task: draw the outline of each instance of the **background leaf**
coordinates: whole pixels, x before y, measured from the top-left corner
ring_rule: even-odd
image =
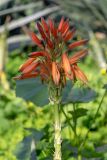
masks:
[[[76,103],[76,102],[80,103],[81,102],[82,103],[89,102],[95,99],[96,95],[96,92],[95,91],[91,89],[86,87],[85,88],[81,87],[83,88],[72,88],[72,86],[68,80],[67,86],[64,88],[62,100],[64,104],[69,103]]]
[[[42,131],[38,131],[35,129],[31,128],[27,128],[25,129],[31,132],[32,132],[29,136],[25,137],[17,146],[16,149],[15,154],[17,158],[17,160],[37,160],[36,150],[35,143],[39,141],[43,136],[43,132]]]
[[[81,117],[87,115],[87,111],[89,110],[83,108],[79,108],[75,110],[75,114],[74,111],[70,111],[68,112],[72,115],[73,119]]]

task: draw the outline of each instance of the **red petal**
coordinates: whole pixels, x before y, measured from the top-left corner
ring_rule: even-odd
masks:
[[[49,18],[49,24],[51,32],[53,33],[54,27],[54,21],[53,23],[52,19]]]
[[[45,34],[43,29],[40,23],[38,21],[37,26],[39,31],[43,39],[46,40],[46,34]]]
[[[29,33],[34,43],[36,43],[40,48],[42,45],[41,40],[37,37],[35,33],[31,32]]]
[[[65,37],[68,31],[70,26],[69,25],[68,23],[68,27],[67,25],[62,35],[62,37]]]
[[[52,62],[52,77],[55,84],[58,85],[60,80],[60,73],[58,69],[58,67],[56,63],[57,62]]]
[[[70,63],[71,65],[75,63],[77,63],[77,61],[85,56],[88,52],[87,48],[86,50],[85,48],[84,50],[82,50],[76,53],[70,58],[69,57]]]
[[[62,29],[61,28],[61,33],[64,33],[67,27],[68,29],[69,27],[69,23],[68,18],[64,23]]]
[[[46,22],[42,16],[41,21],[41,22],[46,32],[50,31],[49,30],[48,24]]]
[[[30,74],[25,74],[18,76],[14,77],[15,80],[18,80],[30,78],[35,78],[40,74],[37,72]]]
[[[62,61],[63,67],[65,72],[70,75],[71,73],[71,68],[70,64],[69,59],[66,53],[65,53],[63,54],[62,55]]]
[[[43,51],[36,51],[38,52],[33,52],[29,54],[29,57],[35,58],[41,56],[50,58],[50,56],[47,52]]]
[[[53,49],[54,46],[52,41],[49,39],[47,39],[47,44],[50,49]]]
[[[88,80],[87,78],[80,68],[76,65],[75,64],[74,69],[76,77],[77,78],[81,80],[82,82],[87,84]]]
[[[22,71],[28,66],[36,59],[34,58],[29,58],[25,63],[20,66],[19,71]]]
[[[35,71],[39,64],[38,61],[37,63],[33,63],[25,68],[22,72],[23,74],[27,74],[33,72],[31,71]]]
[[[88,42],[87,38],[86,40],[82,40],[72,43],[68,46],[70,48],[68,49],[72,49],[79,46],[84,45]]]
[[[73,38],[74,35],[76,30],[74,27],[71,31],[68,31],[64,38],[63,38],[65,42]]]
[[[58,31],[61,31],[62,28],[64,23],[64,17],[62,17],[58,27]]]

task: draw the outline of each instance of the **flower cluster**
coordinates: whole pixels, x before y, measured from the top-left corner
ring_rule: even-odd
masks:
[[[29,54],[29,58],[28,59],[18,70],[22,73],[14,79],[19,79],[34,78],[38,76],[40,76],[41,80],[46,83],[53,82],[57,87],[60,83],[62,87],[64,87],[66,83],[66,78],[70,79],[71,80],[75,80],[80,79],[83,83],[87,83],[87,78],[78,66],[77,64],[81,58],[83,58],[87,53],[87,49],[84,49],[79,51],[72,56],[68,56],[68,51],[72,50],[77,47],[80,46],[84,45],[89,41],[87,40],[82,40],[71,43],[70,42],[71,39],[73,39],[75,32],[75,28],[70,29],[69,19],[65,20],[63,16],[58,26],[57,27],[53,21],[54,20],[48,19],[48,22],[45,21],[44,18],[41,18],[41,22],[37,22],[37,27],[42,38],[38,38],[38,37],[35,33],[31,32],[29,33],[33,41],[40,49],[40,51],[34,52]]]

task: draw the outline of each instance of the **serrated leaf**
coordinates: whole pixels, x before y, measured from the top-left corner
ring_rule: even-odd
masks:
[[[38,78],[30,78],[32,79],[18,80],[16,82],[16,94],[17,96],[29,101],[33,102],[34,103],[39,106],[43,106],[49,103],[48,96],[47,86],[41,83],[41,80]]]
[[[72,114],[73,119],[81,117],[87,115],[87,111],[89,110],[83,108],[79,108],[75,110],[75,114],[74,111],[69,111],[70,114]]]
[[[68,80],[67,86],[64,88],[62,98],[62,102],[63,104],[72,103],[84,103],[89,102],[95,99],[97,94],[96,93],[95,91],[87,87],[76,88],[72,88],[72,84],[71,86],[69,81]]]

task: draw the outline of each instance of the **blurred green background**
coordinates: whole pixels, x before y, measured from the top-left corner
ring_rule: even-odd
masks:
[[[19,66],[25,61],[28,55],[32,51],[36,51],[37,47],[32,43],[30,39],[26,33],[26,26],[37,33],[37,28],[35,27],[36,21],[40,20],[40,17],[43,16],[47,20],[48,17],[50,17],[58,23],[62,15],[70,19],[71,27],[75,26],[77,30],[74,40],[79,40],[83,38],[87,38],[90,40],[88,45],[89,53],[87,57],[83,59],[82,63],[80,65],[86,74],[89,80],[89,86],[95,90],[98,94],[96,100],[87,104],[79,104],[78,107],[82,107],[87,109],[88,111],[86,116],[80,117],[78,119],[78,126],[77,131],[80,137],[80,142],[82,141],[88,129],[90,122],[94,116],[96,110],[104,92],[103,85],[107,83],[106,63],[107,55],[107,0],[57,0],[59,1],[51,0],[1,0],[0,3],[0,160],[29,160],[28,155],[24,157],[17,156],[16,159],[18,144],[25,136],[30,135],[30,131],[31,133],[33,127],[43,134],[42,136],[36,139],[42,139],[38,141],[36,146],[38,159],[41,160],[50,160],[52,156],[54,151],[53,146],[53,122],[52,118],[53,114],[53,110],[51,106],[46,106],[43,108],[36,106],[30,102],[26,102],[22,99],[15,96],[15,82],[12,78],[17,75]],[[102,106],[90,132],[87,138],[83,153],[84,159],[103,160],[107,160],[107,98],[105,98]],[[63,160],[74,160],[76,153],[76,148],[74,142],[73,134],[68,125],[63,115],[62,116],[63,125],[62,128],[63,145],[62,143],[63,156]],[[72,109],[72,105],[68,105],[65,110],[66,112]],[[29,151],[25,150],[24,149],[24,153]]]

